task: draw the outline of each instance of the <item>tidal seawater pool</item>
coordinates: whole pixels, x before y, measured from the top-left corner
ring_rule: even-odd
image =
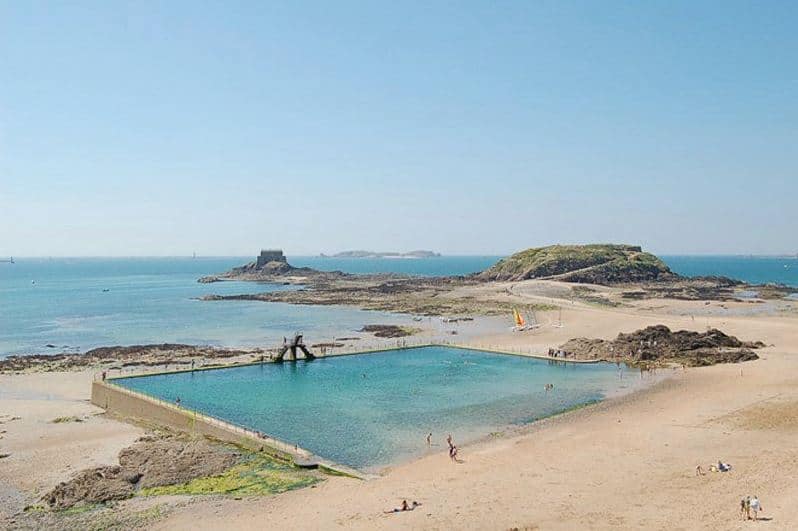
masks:
[[[333,461],[368,471],[433,452],[446,452],[445,435],[451,432],[457,444],[470,442],[513,425],[525,424],[638,386],[639,378],[629,369],[606,363],[587,364],[555,363],[539,359],[437,346],[275,364],[269,363],[232,368],[114,379],[114,383],[170,402],[179,397],[183,406],[269,435],[304,448]],[[432,431],[434,447],[426,448],[425,435]],[[554,391],[544,391],[545,383],[554,384]]]

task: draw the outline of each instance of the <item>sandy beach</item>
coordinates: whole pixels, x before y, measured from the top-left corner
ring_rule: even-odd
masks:
[[[743,495],[759,495],[767,521],[759,524],[775,530],[798,528],[798,487],[792,479],[798,475],[798,320],[791,303],[774,312],[738,312],[746,303],[710,304],[677,301],[649,300],[618,308],[547,298],[563,304],[562,327],[550,326],[560,318],[559,312],[539,312],[540,329],[514,334],[489,317],[458,325],[457,341],[494,348],[544,350],[577,336],[608,338],[652,324],[664,324],[674,329],[705,330],[709,324],[746,340],[763,340],[768,346],[758,351],[761,360],[702,368],[659,370],[662,381],[641,391],[549,419],[461,449],[462,464],[451,463],[445,451],[444,433],[433,434],[439,451],[386,471],[383,476],[369,482],[332,476],[317,486],[270,497],[187,497],[168,501],[164,516],[150,525],[158,529],[257,529],[265,527],[301,529],[355,528],[570,529],[743,529],[754,524],[740,520],[739,501]],[[0,502],[6,519],[59,482],[85,467],[112,463],[117,453],[143,432],[140,428],[106,417],[88,401],[92,371],[0,376],[3,452],[9,454],[0,467]],[[512,297],[532,301],[543,297],[540,283],[523,283],[514,287]],[[695,476],[697,464],[706,470],[719,460],[733,464],[733,471]],[[423,503],[415,511],[398,514],[383,514],[406,499]],[[119,504],[117,511],[134,511],[145,503],[137,498]],[[52,423],[53,418],[76,415],[85,422]]]

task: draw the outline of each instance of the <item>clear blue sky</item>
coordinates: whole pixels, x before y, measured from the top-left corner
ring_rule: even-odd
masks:
[[[446,253],[503,253],[548,243],[608,241],[638,243],[658,253],[798,253],[798,2],[568,2],[564,1],[404,2],[35,2],[0,0],[0,255],[251,255],[261,247],[282,246],[290,255],[358,248],[381,250],[433,249]]]

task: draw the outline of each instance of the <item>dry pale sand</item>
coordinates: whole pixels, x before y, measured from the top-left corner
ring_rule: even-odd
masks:
[[[512,528],[569,529],[743,529],[754,525],[771,529],[798,529],[798,402],[798,317],[789,312],[773,315],[730,315],[721,308],[714,314],[699,303],[644,301],[633,307],[607,308],[568,303],[562,315],[563,328],[549,326],[558,320],[558,311],[539,315],[541,322],[550,324],[531,333],[513,334],[491,319],[457,325],[457,338],[482,345],[540,351],[576,336],[606,337],[660,322],[675,328],[702,330],[709,324],[746,340],[761,340],[774,345],[760,351],[761,360],[738,365],[669,371],[670,377],[649,389],[536,424],[512,435],[462,448],[463,464],[451,463],[444,451],[395,468],[376,480],[364,481],[333,477],[318,486],[267,498],[224,499],[198,497],[170,512],[156,527],[162,529],[303,529],[356,528],[507,529]],[[137,428],[92,414],[99,411],[87,404],[90,374],[0,376],[0,413],[24,417],[0,426],[8,431],[0,447],[13,455],[0,462],[0,502],[31,488],[40,491],[83,467],[114,462],[116,453],[140,433]],[[770,520],[756,524],[739,520],[739,498],[757,493]],[[733,463],[733,472],[695,477],[695,467],[720,460]],[[401,503],[402,499],[417,500],[424,504],[413,512],[386,515],[382,512]],[[75,414],[90,416],[86,423],[57,425],[47,423],[54,417]],[[507,297],[531,300],[549,297],[526,285]],[[710,316],[691,317],[700,308]],[[42,392],[52,392],[51,400],[42,399]]]
[[[71,373],[45,373],[18,375],[0,375],[0,453],[10,455],[0,461],[0,522],[30,504],[36,503],[40,496],[75,473],[86,468],[115,463],[119,451],[130,444],[144,432],[140,429],[129,424],[109,419],[102,415],[103,410],[89,403],[92,372],[86,371]],[[51,422],[60,417],[77,417],[83,422]]]

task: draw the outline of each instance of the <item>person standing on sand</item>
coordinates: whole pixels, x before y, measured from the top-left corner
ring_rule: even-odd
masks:
[[[453,444],[452,435],[450,434],[448,434],[446,440],[448,447],[451,453],[451,449],[455,446]]]
[[[750,498],[749,504],[750,510],[753,512],[754,518],[753,518],[756,522],[758,519],[758,514],[762,509],[761,503],[756,495],[752,498]],[[750,513],[749,516],[750,519]]]
[[[426,437],[426,444],[427,446],[431,446],[431,442],[432,434],[430,431]]]

